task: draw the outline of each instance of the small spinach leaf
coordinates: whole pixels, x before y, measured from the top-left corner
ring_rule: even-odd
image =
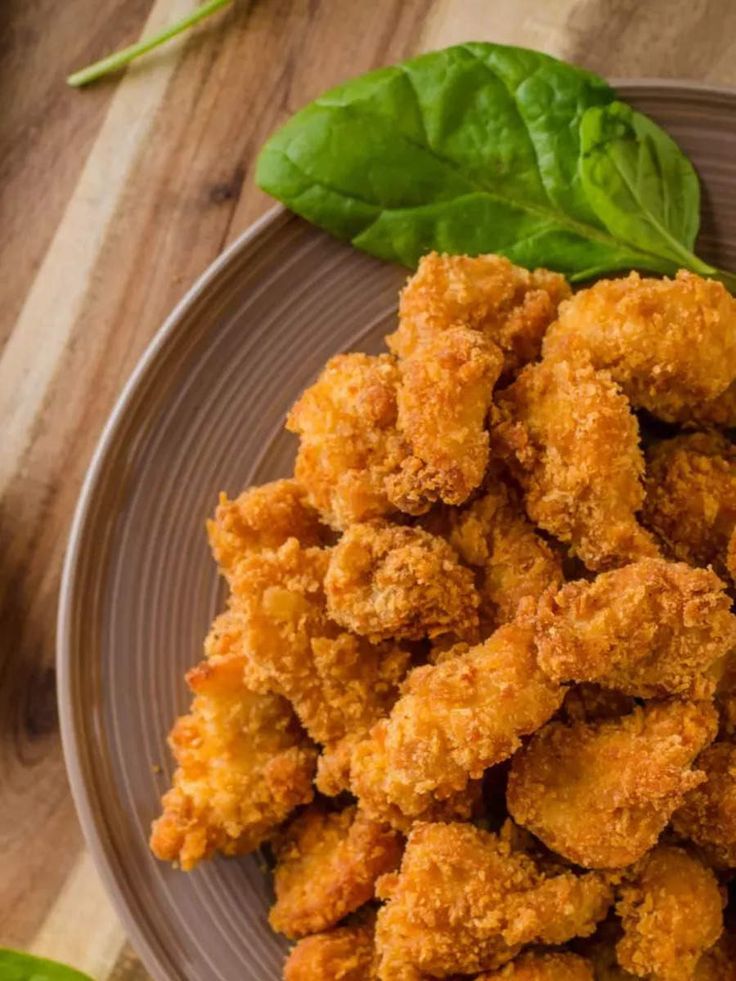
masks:
[[[638,248],[670,259],[674,263],[712,274],[715,270],[696,259],[692,252],[699,225],[700,193],[698,178],[690,162],[672,139],[649,119],[625,104],[617,101],[603,107],[591,107],[585,112],[580,125],[581,147],[580,175],[583,188],[596,214],[613,236]]]
[[[89,976],[63,964],[17,951],[8,949],[0,948],[0,980],[5,981],[91,981]]]

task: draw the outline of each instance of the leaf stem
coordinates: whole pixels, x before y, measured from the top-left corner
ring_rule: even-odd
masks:
[[[233,1],[234,0],[208,0],[180,20],[149,38],[142,40],[104,58],[87,67],[68,76],[67,83],[73,87],[81,87],[121,68],[140,56],[166,42]]]

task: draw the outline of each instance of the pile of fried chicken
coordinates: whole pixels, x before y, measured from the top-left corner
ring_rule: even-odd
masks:
[[[398,329],[387,338],[388,354],[338,354],[292,408],[286,426],[300,437],[294,477],[247,490],[233,501],[223,494],[208,528],[212,551],[230,592],[205,641],[205,659],[186,676],[195,698],[169,737],[177,767],[150,839],[154,854],[187,870],[216,853],[241,856],[268,842],[275,864],[271,926],[296,942],[283,968],[285,981],[415,981],[463,976],[491,981],[621,981],[735,981],[736,917],[727,902],[736,859],[736,617],[731,609],[736,569],[736,449],[725,432],[736,423],[736,302],[721,284],[683,271],[671,280],[633,274],[572,293],[563,276],[543,270],[528,271],[492,254],[475,258],[429,254],[401,293]]]

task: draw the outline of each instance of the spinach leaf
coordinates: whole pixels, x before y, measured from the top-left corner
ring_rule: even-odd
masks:
[[[91,981],[89,976],[62,964],[9,949],[0,948],[0,980],[5,981]]]
[[[581,148],[580,175],[583,189],[593,209],[612,235],[645,251],[649,251],[700,272],[715,273],[714,269],[696,258],[692,251],[699,225],[700,203],[699,181],[691,164],[672,139],[649,119],[622,102],[613,102],[603,107],[591,107],[585,112],[580,125]]]
[[[615,92],[599,77],[535,51],[487,43],[469,43],[438,51],[362,76],[328,92],[293,116],[264,146],[257,164],[256,183],[302,216],[375,256],[412,266],[430,249],[452,253],[498,252],[525,266],[545,265],[578,280],[603,272],[633,268],[671,274],[681,265],[709,274],[716,272],[691,254],[699,216],[699,189],[696,175],[675,144],[652,122],[615,101]],[[612,171],[618,183],[606,186]]]
[[[325,94],[297,114],[268,141],[259,158],[256,182],[301,215],[374,255],[411,266],[430,248],[451,252],[499,252],[522,264],[533,265],[541,261],[570,275],[585,275],[601,269],[640,267],[670,272],[673,264],[615,239],[595,214],[585,194],[579,170],[580,123],[587,109],[614,101],[614,93],[601,78],[536,52],[484,42],[453,47],[357,78]]]

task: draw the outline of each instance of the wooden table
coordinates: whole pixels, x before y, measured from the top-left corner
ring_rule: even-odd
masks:
[[[146,58],[122,76],[78,93],[63,85],[66,73],[179,17],[193,7],[196,0],[5,0],[0,15],[0,395],[0,836],[0,942],[70,962],[96,978],[123,981],[146,978],[96,877],[78,828],[62,762],[55,701],[54,642],[57,589],[68,526],[85,469],[104,420],[136,360],[172,305],[224,247],[271,204],[252,184],[254,157],[265,138],[290,112],[341,79],[407,55],[462,40],[488,39],[537,47],[611,76],[667,76],[736,84],[736,5],[711,0],[240,0],[190,35]]]

